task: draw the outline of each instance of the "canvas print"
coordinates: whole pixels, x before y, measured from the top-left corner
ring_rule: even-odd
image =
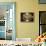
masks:
[[[21,22],[33,22],[34,20],[34,13],[28,12],[22,12],[21,15]]]

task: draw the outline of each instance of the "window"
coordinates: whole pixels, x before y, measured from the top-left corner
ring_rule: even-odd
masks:
[[[15,40],[15,3],[9,3],[11,2],[7,3],[9,2],[5,3],[7,2],[3,3],[0,3],[0,40]]]
[[[40,11],[39,14],[39,27],[40,31],[39,29],[39,35],[45,32],[46,32],[46,11]]]
[[[39,3],[42,4],[46,4],[46,0],[39,0]]]

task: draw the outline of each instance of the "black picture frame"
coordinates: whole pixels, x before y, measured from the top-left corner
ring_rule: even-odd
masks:
[[[32,12],[21,12],[21,22],[34,22],[34,13]]]

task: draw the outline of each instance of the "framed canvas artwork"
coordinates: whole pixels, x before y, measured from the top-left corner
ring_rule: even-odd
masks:
[[[22,12],[21,15],[21,22],[34,22],[34,13],[30,12]]]

